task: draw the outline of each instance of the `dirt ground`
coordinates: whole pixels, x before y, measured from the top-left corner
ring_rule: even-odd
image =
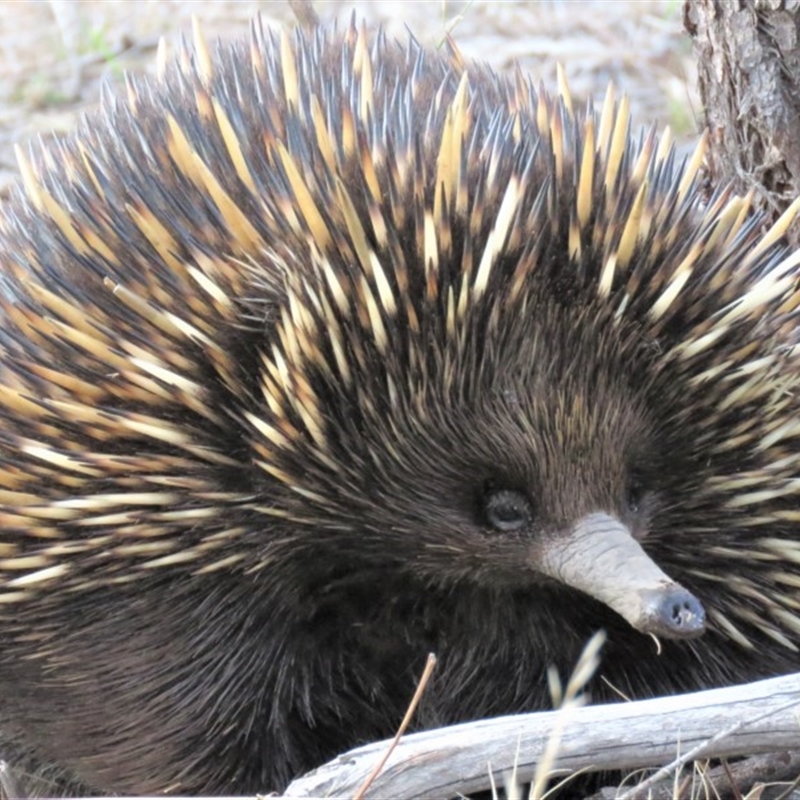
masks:
[[[562,62],[575,96],[601,98],[609,81],[631,96],[634,119],[641,123],[669,124],[679,141],[690,142],[697,131],[698,108],[691,45],[681,26],[682,0],[541,0],[526,2],[420,0],[413,2],[318,0],[313,5],[323,21],[345,23],[352,12],[369,24],[383,23],[394,37],[405,38],[409,29],[417,39],[436,46],[449,31],[465,54],[489,62],[498,69],[507,69],[517,61],[538,80],[554,86],[556,62]],[[268,25],[290,25],[295,20],[286,0],[213,0],[201,3],[179,0],[0,0],[0,197],[17,174],[13,145],[40,135],[62,134],[74,126],[77,115],[98,105],[102,84],[119,85],[126,71],[152,71],[159,37],[174,47],[183,35],[191,36],[191,17],[197,15],[208,40],[245,33],[250,19],[258,13]]]

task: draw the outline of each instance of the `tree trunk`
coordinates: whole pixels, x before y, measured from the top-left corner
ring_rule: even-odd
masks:
[[[800,4],[783,0],[686,0],[684,7],[684,24],[693,41],[698,64],[699,89],[704,106],[706,125],[710,133],[708,163],[711,182],[715,185],[732,181],[739,192],[755,191],[756,203],[772,210],[776,217],[800,193],[800,51],[799,44]],[[800,227],[796,224],[792,237],[796,244],[800,239]]]

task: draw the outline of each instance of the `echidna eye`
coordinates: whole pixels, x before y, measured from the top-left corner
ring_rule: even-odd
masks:
[[[487,494],[484,500],[484,512],[486,520],[491,526],[497,530],[506,532],[518,530],[528,524],[532,518],[532,507],[530,501],[523,493],[513,490],[498,490]]]
[[[629,511],[635,513],[639,511],[647,491],[643,482],[637,478],[633,477],[629,479],[626,494],[626,503]]]

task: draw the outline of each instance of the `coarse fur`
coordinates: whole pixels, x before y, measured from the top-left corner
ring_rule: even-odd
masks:
[[[664,138],[630,135],[626,104],[607,99],[600,114],[573,112],[568,94],[537,93],[520,73],[506,78],[463,60],[453,47],[441,54],[358,31],[264,34],[256,23],[249,41],[184,51],[154,79],[130,79],[126,98],[110,99],[67,140],[21,158],[23,183],[0,216],[0,747],[61,770],[41,792],[250,793],[282,789],[291,778],[356,744],[390,735],[401,718],[429,650],[440,664],[417,721],[422,727],[549,707],[546,669],[569,671],[587,638],[600,627],[610,634],[593,698],[640,697],[720,685],[797,669],[800,640],[800,407],[796,340],[797,258],[781,242],[791,212],[768,233],[745,199],[722,190],[708,198],[698,187],[699,156],[681,168]],[[622,521],[661,569],[703,601],[710,629],[698,640],[655,643],[601,604],[536,572],[537,555],[578,519],[598,511]],[[499,488],[530,497],[533,516],[523,531],[494,530],[485,517],[485,496]]]

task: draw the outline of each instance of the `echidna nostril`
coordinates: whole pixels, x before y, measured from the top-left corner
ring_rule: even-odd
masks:
[[[684,603],[682,604],[674,605],[672,609],[672,614],[673,620],[676,625],[681,625],[687,613],[688,609],[688,604]]]
[[[678,586],[665,594],[660,605],[655,608],[655,616],[664,634],[679,637],[699,635],[705,629],[706,615],[703,605],[688,591]]]

